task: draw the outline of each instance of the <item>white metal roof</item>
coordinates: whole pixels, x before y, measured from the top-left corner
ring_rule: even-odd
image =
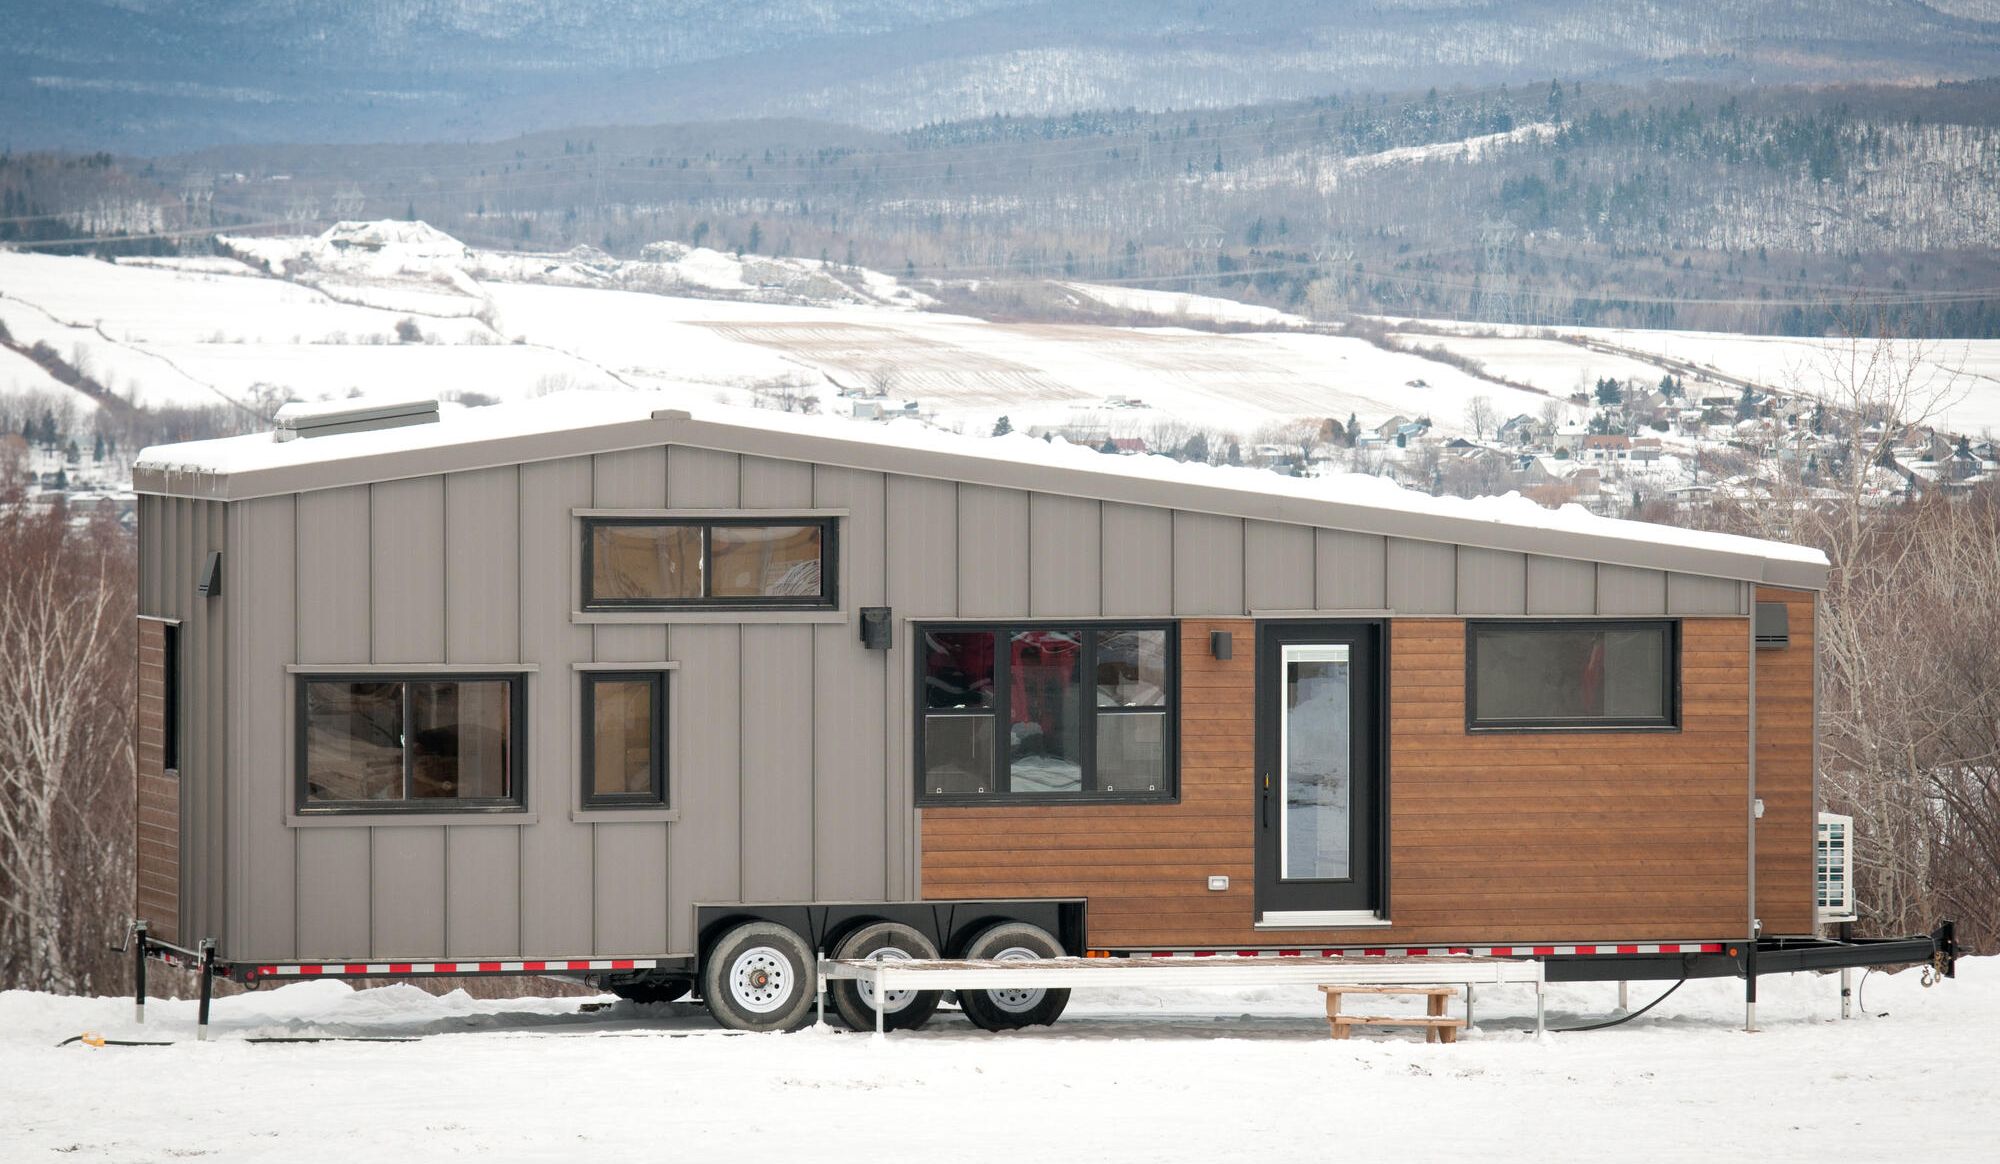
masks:
[[[447,411],[437,423],[282,442],[262,434],[147,448],[134,466],[138,493],[238,500],[650,446],[679,445],[1132,503],[1813,588],[1823,587],[1828,561],[1819,551],[1786,543],[1599,517],[1575,505],[1550,510],[1516,495],[1470,499],[1430,497],[1375,476],[1348,473],[1295,479],[1255,469],[1188,464],[1157,456],[1108,456],[1087,448],[1026,436],[966,437],[904,420],[883,424],[715,405],[689,405],[691,392],[557,394],[521,403]]]

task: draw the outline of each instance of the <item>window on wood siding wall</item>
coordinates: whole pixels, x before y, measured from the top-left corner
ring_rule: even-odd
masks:
[[[1467,724],[1473,730],[1617,730],[1669,729],[1678,726],[1679,626],[1673,622],[1514,621],[1469,623],[1467,630]]]
[[[1034,624],[929,627],[923,634],[919,662],[919,751],[922,767],[921,799],[928,803],[1055,803],[1114,800],[1171,800],[1175,794],[1176,660],[1174,627],[1163,624]]]

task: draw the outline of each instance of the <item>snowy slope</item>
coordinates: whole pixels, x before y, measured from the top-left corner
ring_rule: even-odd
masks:
[[[1647,1015],[1611,1030],[1532,1037],[1532,997],[1523,987],[1481,991],[1477,1028],[1452,1047],[1384,1031],[1331,1042],[1312,987],[1243,992],[1118,990],[1078,994],[1057,1026],[996,1037],[943,1013],[924,1031],[875,1040],[835,1028],[774,1035],[725,1035],[692,1005],[578,1011],[580,1000],[433,998],[407,985],[355,991],[336,981],[297,984],[216,1001],[214,1042],[192,1043],[192,1002],[154,1002],[146,1028],[131,1025],[129,1000],[0,993],[0,1056],[9,1076],[0,1108],[0,1158],[137,1161],[192,1157],[279,1162],[460,1158],[513,1161],[777,1159],[1216,1161],[1250,1159],[1703,1160],[1734,1151],[1760,1161],[1985,1159],[1999,1115],[2000,964],[1971,958],[1955,980],[1926,991],[1913,972],[1867,978],[1861,999],[1877,1016],[1839,1022],[1837,978],[1799,975],[1763,980],[1757,1034],[1743,1034],[1740,982],[1692,981]],[[1552,985],[1549,1024],[1557,1029],[1607,1016],[1616,1001],[1614,985]],[[246,1036],[423,1036],[390,1043],[246,1044]],[[54,1046],[81,1031],[176,1042],[164,1047]],[[1634,983],[1635,1006],[1660,988]]]
[[[827,412],[848,412],[848,393],[912,402],[935,424],[970,433],[990,432],[1001,415],[1017,428],[1045,426],[1177,442],[1194,426],[1254,444],[1290,421],[1355,418],[1371,428],[1394,416],[1429,417],[1443,436],[1469,431],[1468,404],[1484,396],[1501,417],[1540,412],[1604,375],[1655,383],[1668,362],[1685,361],[1780,387],[1810,385],[1824,342],[1723,335],[1578,330],[1571,338],[1621,350],[1594,350],[1533,328],[1498,335],[1393,333],[1389,351],[1357,338],[1316,332],[1295,316],[1212,297],[1078,283],[1068,292],[1173,324],[1220,323],[1241,330],[992,322],[936,311],[928,298],[881,273],[656,243],[638,260],[619,260],[587,247],[556,255],[478,251],[420,222],[343,223],[317,236],[226,240],[239,259],[102,261],[0,252],[0,318],[23,343],[47,342],[66,359],[80,358],[117,393],[150,404],[264,406],[268,400],[421,391],[521,400],[561,387],[696,388],[717,401],[748,404],[771,392],[818,398]],[[1939,416],[1966,432],[2000,426],[2000,340],[1932,345],[1931,358],[1966,367]],[[1426,355],[1433,346],[1473,361],[1484,377]]]

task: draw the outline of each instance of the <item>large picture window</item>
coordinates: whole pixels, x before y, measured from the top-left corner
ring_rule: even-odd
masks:
[[[300,811],[452,811],[521,809],[525,681],[518,675],[393,676],[373,675],[301,677],[298,684],[298,789]]]
[[[667,802],[666,741],[666,674],[659,671],[643,672],[592,672],[582,675],[583,771],[583,803],[586,808],[663,807]]]
[[[1176,762],[1176,637],[1172,626],[1160,623],[930,627],[923,633],[919,655],[919,750],[923,800],[931,803],[1173,799]]]
[[[835,520],[828,518],[770,520],[714,519],[595,518],[584,521],[583,588],[585,609],[606,610],[731,606],[764,609],[817,609],[835,606]]]
[[[1470,729],[1658,729],[1678,727],[1678,625],[1670,621],[1624,622],[1571,621],[1567,622],[1477,622],[1467,625],[1467,722]]]

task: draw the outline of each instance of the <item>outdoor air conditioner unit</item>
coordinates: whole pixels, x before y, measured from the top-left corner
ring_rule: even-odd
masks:
[[[1818,819],[1815,853],[1817,919],[1821,922],[1848,922],[1856,919],[1852,885],[1853,855],[1853,817],[1820,812]]]

